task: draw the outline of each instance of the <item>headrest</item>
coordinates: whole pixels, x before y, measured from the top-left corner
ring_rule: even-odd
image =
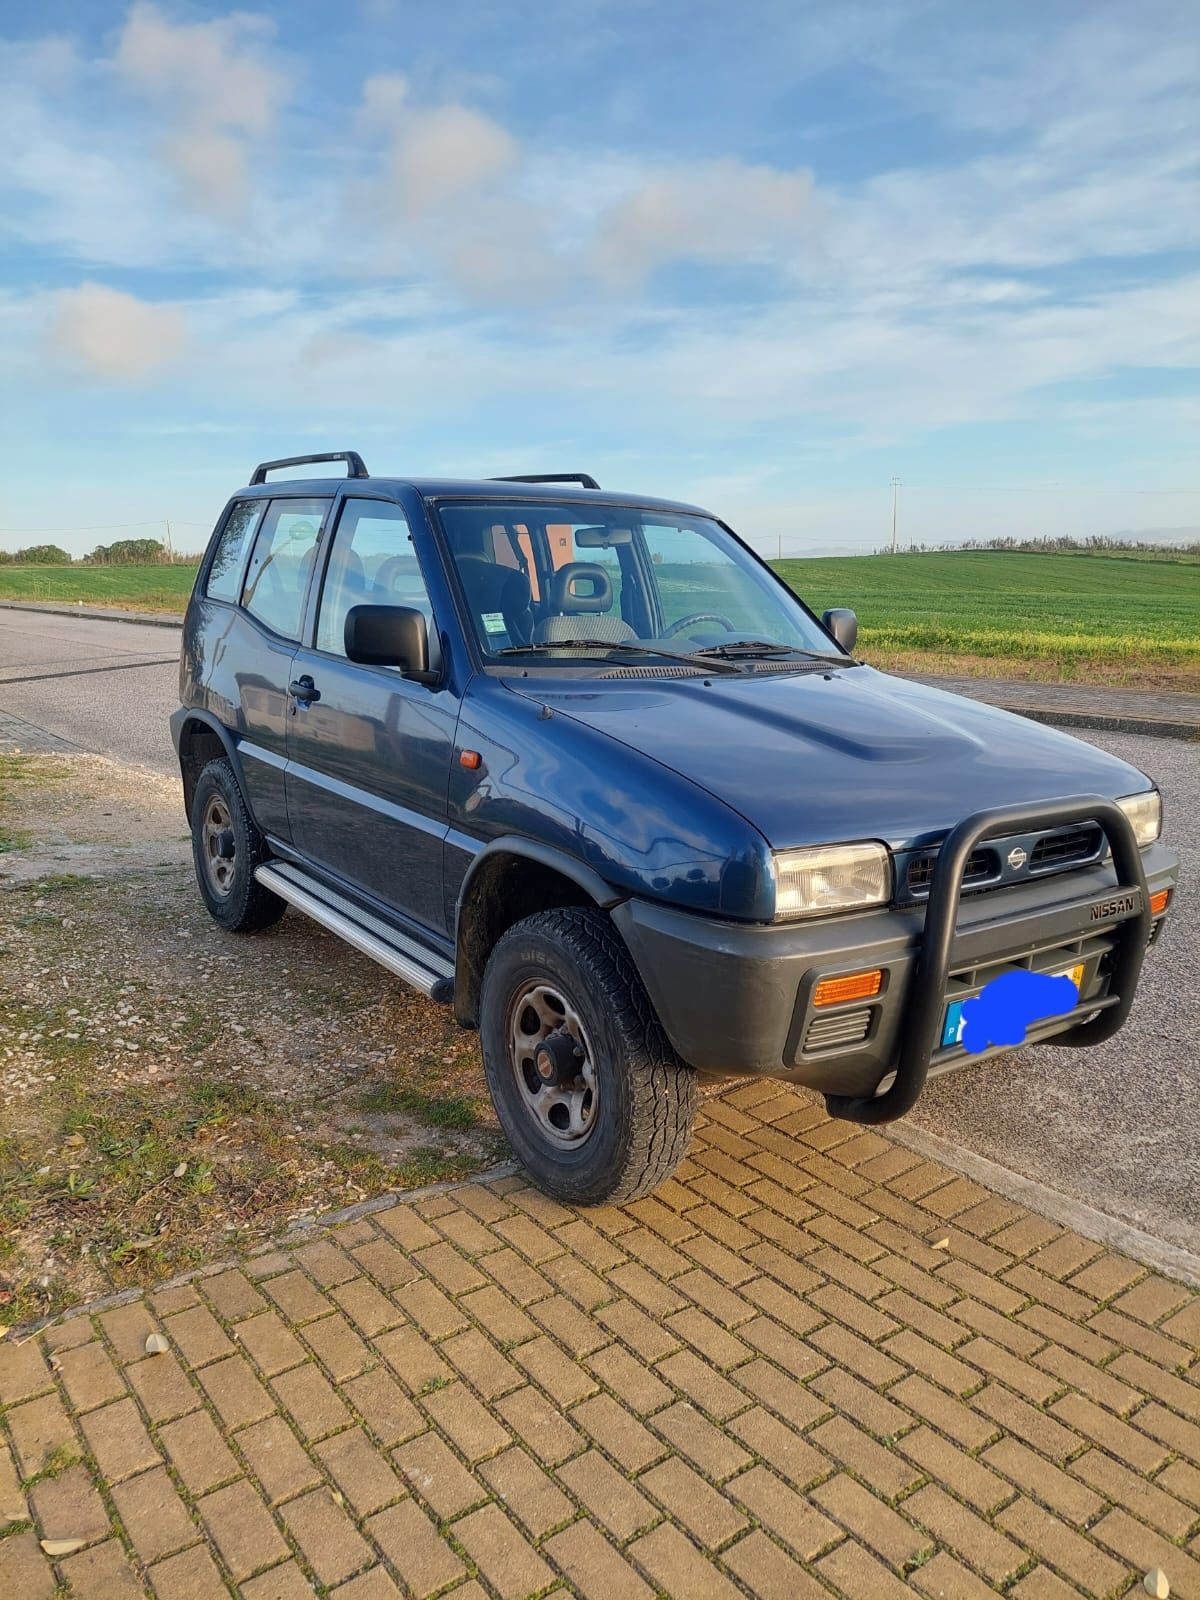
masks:
[[[551,598],[552,609],[561,613],[578,614],[608,612],[613,604],[613,588],[611,579],[603,566],[597,563],[574,562],[563,565],[555,574]],[[578,586],[582,583],[590,588],[590,592],[581,593]]]

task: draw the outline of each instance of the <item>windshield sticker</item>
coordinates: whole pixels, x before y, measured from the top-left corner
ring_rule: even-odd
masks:
[[[505,619],[501,613],[483,613],[482,618],[484,629],[490,635],[506,633]]]

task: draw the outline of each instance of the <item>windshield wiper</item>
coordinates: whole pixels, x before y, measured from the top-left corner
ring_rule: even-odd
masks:
[[[830,654],[768,640],[739,640],[703,647],[691,653],[693,657],[724,660],[750,659],[766,656],[791,656],[798,655],[807,659],[843,666],[855,664],[852,658]]]
[[[719,658],[699,662],[696,653],[675,652],[652,643],[615,642],[589,637],[586,638],[558,640],[502,647],[496,654],[504,656],[565,650],[587,650],[651,655],[680,662],[694,668],[713,669],[722,672],[741,674],[742,669],[733,662]]]

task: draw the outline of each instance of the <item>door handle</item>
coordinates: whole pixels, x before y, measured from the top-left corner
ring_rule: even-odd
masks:
[[[289,692],[296,703],[306,706],[320,699],[320,691],[316,688],[313,678],[307,674],[289,683]]]

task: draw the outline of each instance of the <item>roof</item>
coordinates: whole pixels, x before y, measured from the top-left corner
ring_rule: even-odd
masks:
[[[390,493],[408,489],[429,500],[465,498],[591,506],[630,506],[708,516],[712,514],[695,505],[642,494],[583,489],[573,484],[547,484],[491,479],[478,480],[379,476],[338,478],[278,479],[240,489],[237,496],[264,497],[279,493],[328,496],[348,487],[353,492],[369,488]]]

